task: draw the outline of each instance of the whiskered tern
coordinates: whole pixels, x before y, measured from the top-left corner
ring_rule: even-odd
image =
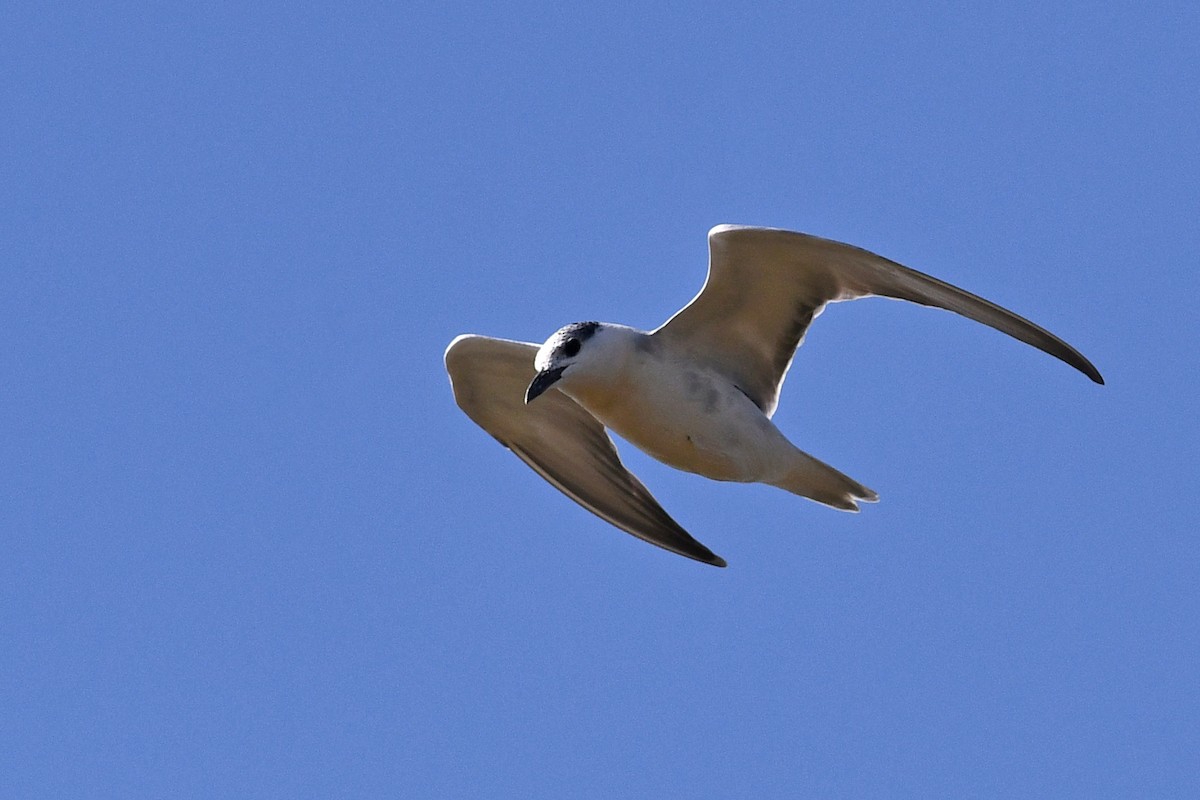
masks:
[[[578,322],[559,329],[541,345],[473,335],[455,337],[444,355],[457,404],[471,418],[560,491],[614,526],[667,550],[719,567],[727,563],[690,535],[666,513],[642,483],[623,466],[606,427],[664,464],[716,480],[766,483],[835,508],[856,511],[860,501],[876,502],[877,493],[793,446],[772,422],[783,380],[810,324],[828,303],[877,295],[945,309],[992,327],[1055,356],[1102,385],[1101,373],[1074,348],[1039,326],[987,300],[862,249],[800,232],[723,224],[708,232],[710,260],[706,284],[691,302],[652,333],[610,323]]]

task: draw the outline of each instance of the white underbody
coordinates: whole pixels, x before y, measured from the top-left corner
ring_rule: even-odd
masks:
[[[797,451],[760,409],[739,389],[727,379],[681,359],[665,359],[652,352],[641,352],[627,360],[620,371],[597,381],[564,380],[561,389],[613,431],[649,455],[673,467],[717,480],[744,482],[771,482],[786,473]]]

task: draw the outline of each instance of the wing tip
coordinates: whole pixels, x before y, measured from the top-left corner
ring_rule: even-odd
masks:
[[[688,553],[687,556],[692,559],[706,564],[720,568],[726,568],[728,565],[725,559],[704,548],[705,555]]]
[[[1052,353],[1062,360],[1082,373],[1095,383],[1099,385],[1105,385],[1105,380],[1096,367],[1086,358],[1069,346],[1066,354]]]

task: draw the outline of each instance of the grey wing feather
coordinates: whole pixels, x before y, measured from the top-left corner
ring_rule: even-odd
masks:
[[[675,553],[721,567],[726,562],[692,537],[664,511],[643,484],[624,467],[613,443],[601,423],[567,396],[552,388],[528,406],[523,401],[525,390],[535,373],[533,359],[538,347],[534,344],[477,336],[458,336],[447,349],[445,361],[457,403],[467,415],[555,487],[593,513],[630,534]]]
[[[811,321],[831,302],[877,295],[946,309],[994,328],[1063,360],[1096,382],[1103,383],[1101,375],[1091,363],[1070,345],[1037,325],[985,299],[857,247],[801,233],[776,229],[721,225],[709,232],[710,265],[707,280],[699,295],[653,334],[729,376],[768,415],[774,413],[783,379]]]

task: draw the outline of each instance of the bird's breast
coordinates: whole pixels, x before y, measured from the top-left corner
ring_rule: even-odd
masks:
[[[728,381],[697,368],[673,369],[659,361],[601,386],[572,391],[571,396],[611,430],[652,457],[675,468],[718,480],[755,481],[771,470],[774,438],[781,435],[755,405]]]

